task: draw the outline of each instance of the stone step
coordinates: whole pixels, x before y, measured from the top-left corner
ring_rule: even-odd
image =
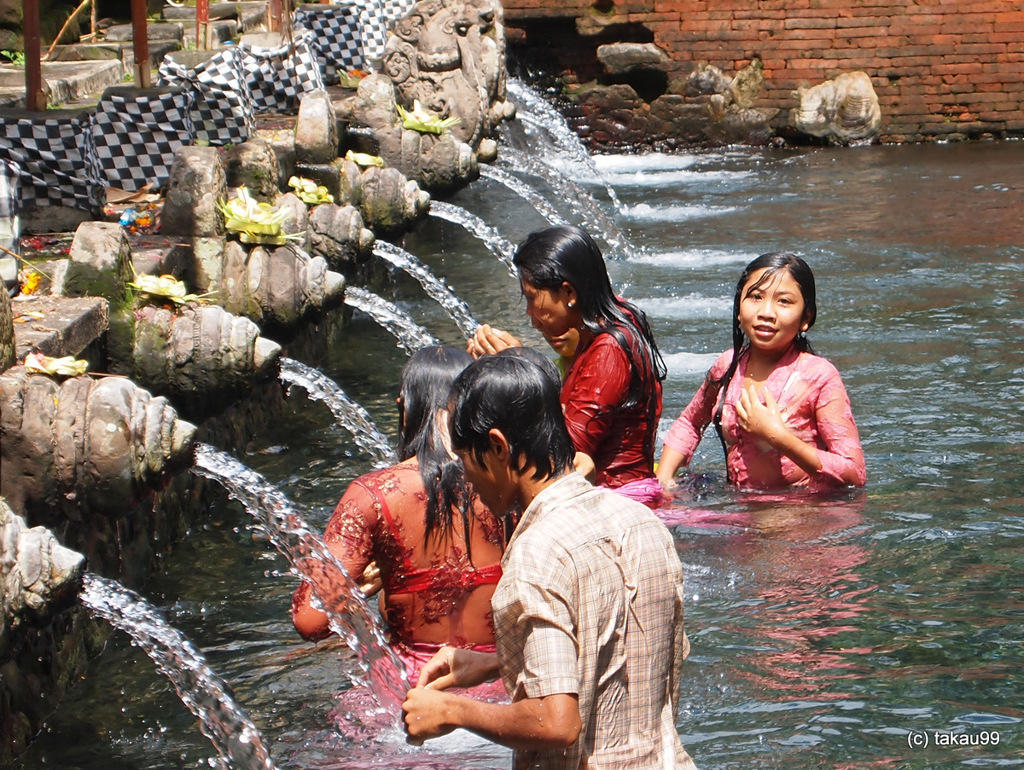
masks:
[[[14,334],[17,361],[23,361],[27,354],[35,350],[52,357],[77,356],[107,330],[108,304],[106,299],[94,297],[71,298],[42,295],[22,295],[11,300],[14,319]]]

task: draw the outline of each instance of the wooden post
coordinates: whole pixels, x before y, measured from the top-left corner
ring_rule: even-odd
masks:
[[[282,27],[282,0],[269,0],[267,7],[267,27],[268,31],[280,31]]]
[[[151,70],[148,40],[148,31],[146,14],[147,10],[146,0],[131,0],[131,11],[134,58],[134,78],[137,88],[149,88],[151,84]]]
[[[211,46],[209,14],[209,0],[196,0],[196,46],[197,50],[210,50]]]
[[[41,40],[39,6],[38,0],[24,0],[23,13],[23,28],[25,53],[26,85],[26,108],[31,111],[45,111],[47,107],[47,97],[43,87],[41,63]]]

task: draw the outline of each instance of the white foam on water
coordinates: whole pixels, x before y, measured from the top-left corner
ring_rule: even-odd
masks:
[[[691,249],[687,250],[664,252],[644,252],[630,257],[630,262],[652,265],[658,267],[672,267],[689,268],[731,264],[746,265],[758,255],[754,252],[737,252],[709,249]]]
[[[728,319],[732,305],[732,299],[724,297],[708,297],[696,294],[691,294],[683,297],[651,298],[642,298],[631,300],[636,304],[649,316],[658,318],[679,319],[700,319],[715,318]]]
[[[642,203],[631,206],[627,206],[623,211],[624,216],[632,219],[646,221],[674,221],[698,219],[711,216],[717,216],[736,211],[736,207],[726,206],[688,205],[650,206],[650,204]]]
[[[663,355],[670,377],[706,372],[717,359],[720,353],[705,353],[679,352]]]

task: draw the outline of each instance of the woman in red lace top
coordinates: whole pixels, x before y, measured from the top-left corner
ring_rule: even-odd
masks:
[[[417,352],[403,370],[399,399],[399,464],[363,475],[351,483],[336,507],[324,535],[324,542],[352,576],[361,575],[371,562],[377,562],[383,586],[380,602],[392,646],[405,662],[413,682],[419,666],[444,645],[493,651],[494,635],[489,601],[499,577],[504,538],[500,524],[466,483],[460,464],[448,456],[439,437],[438,413],[445,408],[452,381],[472,359],[464,351],[430,346]],[[311,585],[303,582],[293,597],[292,618],[297,631],[308,640],[319,640],[330,635],[326,614],[313,607]]]
[[[585,231],[575,226],[560,226],[533,233],[518,247],[514,260],[531,322],[561,358],[564,375],[561,396],[567,427],[578,451],[589,456],[595,466],[596,482],[654,506],[663,494],[653,472],[655,442],[661,410],[661,382],[667,372],[644,312],[614,294],[599,247]],[[509,333],[482,324],[467,346],[474,357],[522,344]]]

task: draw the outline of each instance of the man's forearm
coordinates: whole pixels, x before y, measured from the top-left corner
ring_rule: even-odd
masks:
[[[464,728],[494,742],[516,749],[536,750],[566,748],[577,741],[581,727],[577,695],[557,694],[540,698],[528,698],[509,704],[489,703],[450,693],[437,692],[438,699],[433,705],[437,707],[435,723],[431,726],[419,724],[424,715],[407,714],[407,728],[410,736],[426,738],[446,733],[455,728]],[[429,734],[419,735],[420,728]]]

